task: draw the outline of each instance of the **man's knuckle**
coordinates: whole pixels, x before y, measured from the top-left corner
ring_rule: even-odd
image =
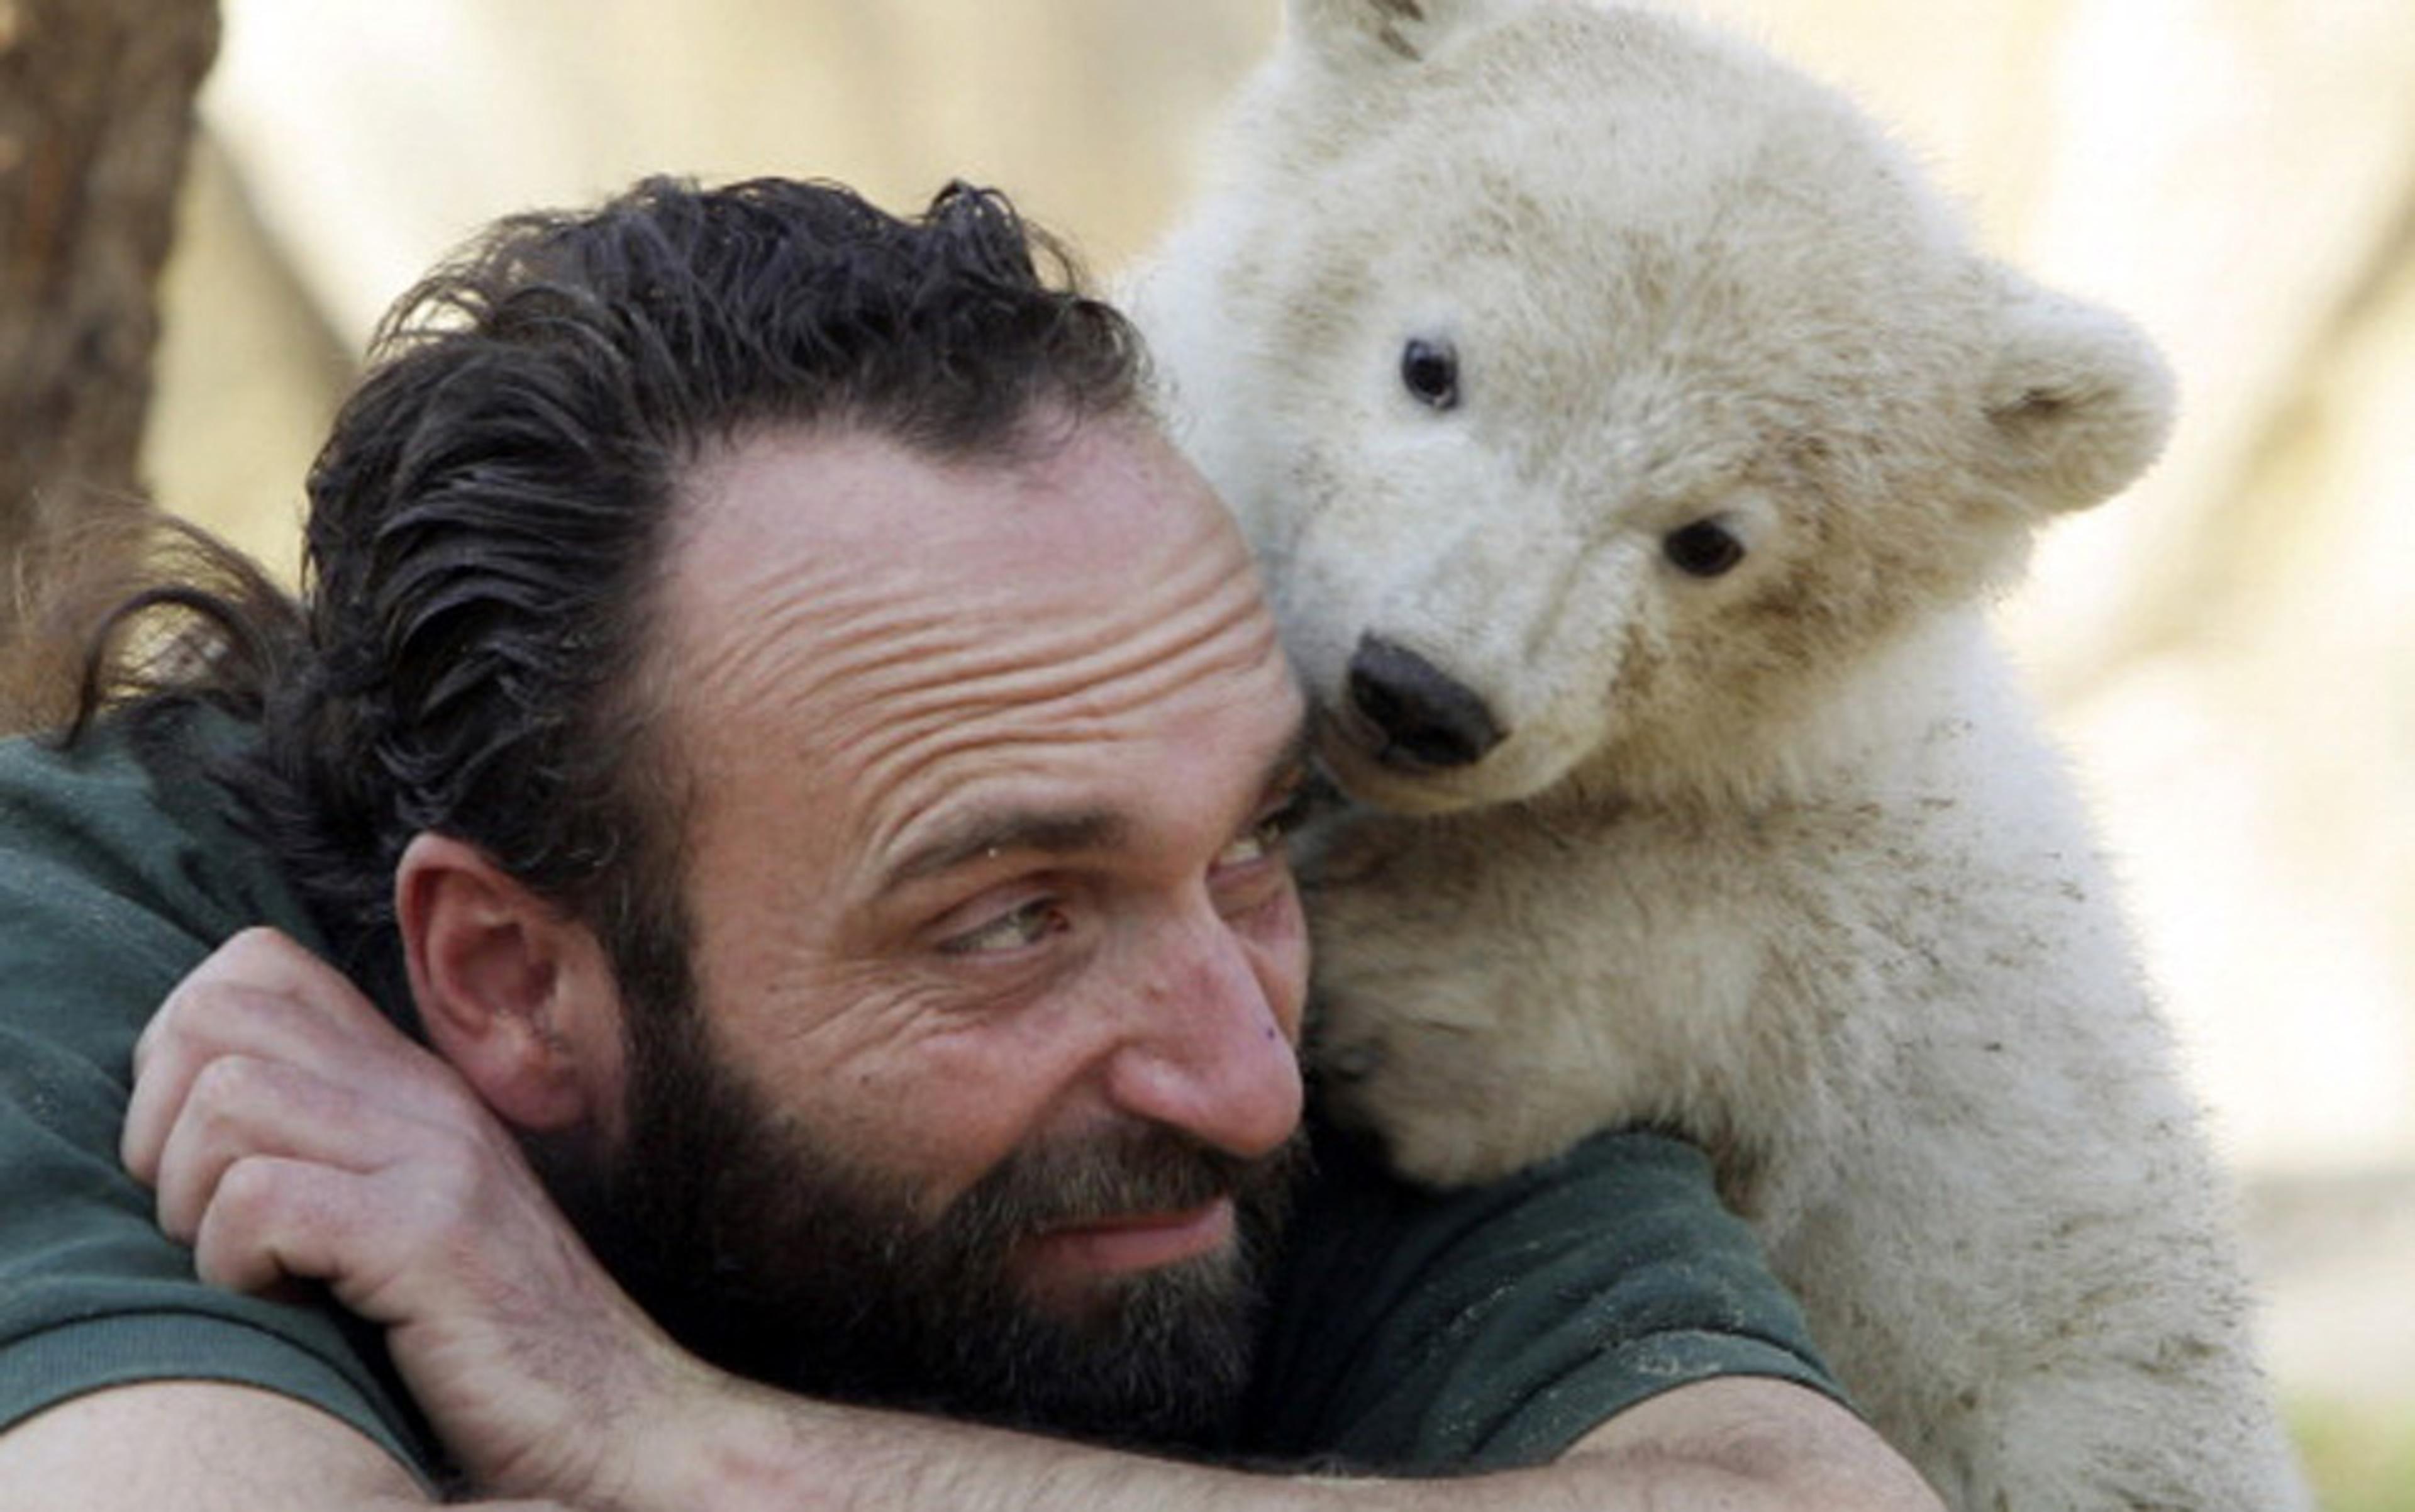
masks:
[[[430,1206],[452,1215],[464,1216],[479,1211],[489,1183],[490,1166],[476,1141],[455,1130],[444,1130],[432,1139],[424,1150],[425,1161],[421,1178]]]
[[[236,1055],[217,1055],[196,1072],[191,1082],[181,1117],[196,1133],[214,1142],[240,1141],[256,1126],[261,1116],[276,1108],[288,1091],[276,1067],[255,1057]]]
[[[269,1225],[288,1205],[291,1192],[290,1168],[279,1161],[253,1157],[236,1160],[222,1173],[210,1205],[212,1220],[221,1226],[232,1224],[236,1232],[256,1233]]]
[[[162,1007],[150,1030],[161,1050],[180,1046],[192,1050],[206,1050],[226,1044],[248,1008],[247,996],[234,982],[199,970],[178,985]]]
[[[213,1056],[195,1072],[187,1101],[196,1115],[221,1118],[243,1110],[268,1090],[266,1067],[255,1057],[234,1054]]]
[[[273,973],[275,933],[256,926],[230,937],[187,978],[180,990],[202,1001],[222,996],[225,989],[256,981]]]
[[[284,959],[290,952],[292,943],[287,936],[271,926],[256,924],[244,928],[230,937],[220,949],[219,955],[229,961],[254,962],[271,962]]]

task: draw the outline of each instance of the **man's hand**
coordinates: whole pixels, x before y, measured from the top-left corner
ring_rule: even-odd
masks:
[[[139,1040],[122,1155],[130,1172],[156,1189],[161,1226],[194,1248],[199,1274],[215,1283],[257,1292],[318,1280],[354,1313],[386,1326],[395,1364],[453,1452],[482,1486],[586,1499],[620,1477],[610,1460],[619,1419],[673,1383],[706,1384],[710,1373],[675,1349],[600,1269],[547,1195],[511,1136],[450,1066],[403,1036],[343,976],[283,936],[257,929],[232,939],[181,984]]]

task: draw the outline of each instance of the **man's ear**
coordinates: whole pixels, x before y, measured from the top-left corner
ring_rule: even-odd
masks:
[[[480,848],[451,837],[423,832],[409,844],[397,869],[396,906],[411,988],[429,1042],[507,1123],[538,1133],[612,1120],[622,1085],[622,1005],[606,953],[592,933],[502,871]]]
[[[2042,512],[2075,510],[2104,502],[2137,479],[2159,454],[2170,429],[2174,401],[2172,374],[2144,333],[2118,314],[2040,287],[2010,270],[1997,269],[1997,349],[1983,397],[1988,454],[1993,472],[2015,492]]]

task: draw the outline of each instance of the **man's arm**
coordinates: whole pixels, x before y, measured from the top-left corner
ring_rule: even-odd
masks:
[[[375,1443],[324,1413],[273,1393],[222,1383],[175,1381],[123,1385],[70,1399],[0,1434],[0,1507],[73,1506],[81,1512],[322,1512],[338,1508],[370,1512],[433,1505],[410,1475]]]
[[[1719,1509],[1723,1512],[1937,1512],[1940,1505],[1915,1474],[1850,1414],[1820,1395],[1788,1383],[1732,1378],[1682,1386],[1619,1415],[1550,1464],[1476,1476],[1406,1481],[1372,1478],[1281,1477],[1156,1460],[982,1428],[812,1403],[742,1385],[690,1400],[691,1419],[667,1421],[651,1445],[627,1456],[639,1474],[593,1505],[628,1510],[683,1507],[830,1512],[921,1507],[1010,1512],[1068,1507],[1197,1512],[1340,1512],[1377,1505],[1390,1512],[1522,1512],[1526,1509]]]
[[[819,1427],[783,1420],[794,1402],[768,1400],[769,1417],[753,1422],[742,1412],[687,1443],[676,1475],[704,1487],[686,1506],[1146,1506],[1263,1509],[1376,1505],[1391,1507],[1659,1506],[1930,1508],[1934,1504],[1898,1461],[1868,1454],[1868,1430],[1817,1395],[1782,1383],[1733,1379],[1681,1388],[1619,1415],[1549,1467],[1486,1476],[1480,1482],[1278,1481],[1118,1457],[972,1429],[833,1409]],[[52,1505],[72,1488],[79,1512],[397,1512],[433,1505],[374,1443],[316,1410],[263,1391],[202,1383],[161,1383],[106,1390],[56,1407],[0,1437],[0,1506]],[[820,1432],[854,1445],[846,1456],[801,1460],[801,1435]],[[569,1503],[519,1501],[478,1503],[478,1512],[563,1512]],[[767,1432],[771,1456],[750,1476],[748,1439]],[[787,1483],[809,1471],[818,1482],[805,1495],[789,1495]]]
[[[59,1404],[0,1435],[0,1507],[73,1506],[77,1512],[404,1512],[435,1505],[378,1444],[324,1413],[271,1392],[218,1383],[160,1382],[108,1389]],[[482,1502],[467,1512],[571,1512],[562,1504],[547,1501]]]
[[[258,931],[231,944],[180,991],[142,1038],[124,1149],[131,1170],[158,1186],[162,1222],[193,1244],[204,1278],[253,1289],[297,1278],[323,1279],[348,1307],[386,1327],[395,1357],[423,1406],[481,1487],[599,1509],[998,1507],[1196,1508],[1448,1507],[1453,1512],[1561,1506],[1935,1508],[1927,1488],[1863,1426],[1818,1394],[1779,1383],[1728,1379],[1677,1388],[1610,1420],[1551,1466],[1448,1481],[1400,1482],[1282,1477],[1186,1465],[977,1427],[789,1398],[716,1372],[676,1348],[605,1276],[547,1198],[512,1142],[446,1065],[405,1040],[329,967],[279,937]]]

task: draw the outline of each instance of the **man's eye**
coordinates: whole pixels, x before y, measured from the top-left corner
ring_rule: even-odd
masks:
[[[1231,843],[1219,854],[1214,864],[1219,871],[1253,864],[1268,859],[1281,847],[1282,837],[1270,824],[1263,823]]]
[[[1283,852],[1286,841],[1306,816],[1307,804],[1304,795],[1295,792],[1264,816],[1251,830],[1232,842],[1217,858],[1216,868],[1222,869],[1251,865]]]
[[[1050,936],[1064,932],[1071,924],[1055,899],[1042,898],[1030,901],[975,928],[942,941],[938,949],[948,954],[974,954],[1003,951],[1028,947]]]

